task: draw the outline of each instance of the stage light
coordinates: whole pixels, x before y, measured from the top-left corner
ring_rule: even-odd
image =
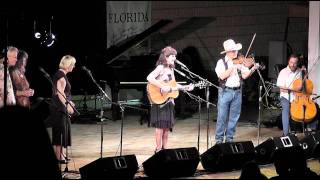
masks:
[[[55,35],[53,34],[49,34],[48,37],[47,43],[47,47],[50,47],[54,44],[55,40]]]
[[[36,39],[40,39],[41,37],[41,33],[39,32],[35,32],[34,35]]]
[[[48,33],[45,31],[44,35],[40,42],[40,44],[46,46],[46,47],[50,47],[54,44],[56,37],[53,33],[49,32]]]
[[[56,40],[56,36],[53,32],[52,34],[52,29],[51,24],[52,26],[52,22],[53,16],[49,22],[49,29],[47,30],[43,28],[42,29],[41,31],[37,31],[36,28],[36,21],[34,21],[34,37],[39,41],[41,45],[48,47],[54,46],[52,45],[54,44]]]

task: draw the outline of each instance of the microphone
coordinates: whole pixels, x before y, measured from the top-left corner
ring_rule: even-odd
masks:
[[[175,59],[175,62],[181,66],[185,67],[186,69],[187,67],[187,66],[181,62],[179,60]]]
[[[87,66],[83,66],[80,68],[87,72],[91,77],[92,75],[90,70],[85,67]]]
[[[44,77],[50,78],[50,75],[41,67],[39,67],[39,70],[46,76]]]
[[[181,76],[185,77],[186,75],[182,72],[176,69],[173,70],[175,71],[181,75]]]

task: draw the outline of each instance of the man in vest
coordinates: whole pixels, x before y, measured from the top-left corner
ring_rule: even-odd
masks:
[[[242,80],[247,78],[259,67],[255,65],[250,69],[242,64],[234,64],[233,59],[237,58],[239,49],[242,49],[242,45],[239,43],[236,44],[234,40],[229,39],[223,42],[224,51],[219,54],[225,54],[224,58],[218,60],[216,66],[215,71],[219,79],[218,102],[217,110],[218,109],[216,128],[215,139],[217,144],[225,142],[233,142],[235,132],[237,123],[240,116],[241,111],[242,97]]]

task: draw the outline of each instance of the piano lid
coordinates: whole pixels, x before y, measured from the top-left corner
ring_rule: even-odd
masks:
[[[192,17],[180,23],[176,24],[174,24],[175,22],[171,24],[172,28],[168,29],[168,31],[163,33],[155,34],[157,35],[153,36],[152,42],[153,49],[159,51],[164,47],[175,42],[180,40],[187,36],[187,35],[196,31],[197,30],[202,28],[217,19],[214,17]]]
[[[117,44],[110,47],[106,50],[107,60],[107,65],[109,65],[113,62],[123,54],[133,47],[137,46],[147,38],[156,32],[165,27],[169,27],[168,28],[167,32],[163,33],[159,33],[153,36],[152,41],[153,50],[154,49],[158,50],[183,38],[189,34],[199,29],[216,20],[216,18],[212,17],[192,17],[180,23],[176,23],[171,20],[167,19],[162,19],[141,33],[131,37]],[[169,23],[173,27],[167,26]]]
[[[115,45],[108,48],[106,52],[107,54],[107,61],[108,66],[110,64],[120,56],[132,47],[140,43],[146,39],[148,37],[162,28],[168,24],[172,22],[172,20],[166,19],[162,19],[156,23],[141,33],[134,36],[129,39],[125,43],[121,42],[120,41],[121,45],[117,46]]]

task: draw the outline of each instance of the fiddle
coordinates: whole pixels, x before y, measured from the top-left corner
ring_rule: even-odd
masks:
[[[253,56],[250,56],[246,58],[245,59],[244,55],[240,55],[236,58],[232,59],[233,64],[243,64],[245,67],[250,68],[255,64],[255,62]],[[259,68],[263,69],[265,68],[264,65],[259,65],[257,62],[256,64]]]
[[[249,57],[245,58],[244,55],[239,55],[238,57],[233,59],[232,62],[233,60],[233,64],[242,64],[247,67],[249,68],[253,66],[254,65],[254,61],[253,57]]]

